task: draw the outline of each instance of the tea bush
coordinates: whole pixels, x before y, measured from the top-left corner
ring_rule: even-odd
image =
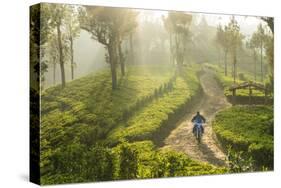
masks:
[[[128,140],[141,140],[152,139],[153,135],[168,121],[170,117],[175,115],[178,110],[186,105],[191,99],[191,98],[197,94],[199,89],[199,85],[198,81],[195,76],[194,72],[192,76],[191,72],[187,77],[189,85],[185,82],[183,78],[179,77],[176,79],[173,91],[165,94],[163,96],[152,102],[133,116],[129,118],[127,122],[120,125],[117,129],[113,130],[108,139],[108,140],[113,142],[117,140],[118,141],[125,139]],[[189,87],[193,84],[193,88]]]
[[[213,123],[213,128],[218,138],[221,142],[225,148],[229,145],[236,151],[243,151],[249,153],[252,158],[253,158],[256,168],[261,169],[264,167],[271,169],[273,168],[273,106],[234,106],[230,108],[220,112],[217,114]]]
[[[152,67],[138,66],[140,67],[129,68],[128,75],[119,79],[119,88],[113,92],[111,88],[111,79],[109,71],[103,71],[97,74],[84,77],[68,83],[63,90],[58,86],[50,88],[43,92],[41,99],[41,112],[42,116],[41,123],[41,164],[43,175],[47,171],[51,156],[60,148],[79,141],[89,147],[100,140],[105,139],[109,131],[113,129],[120,122],[125,120],[124,115],[129,108],[130,114],[127,116],[132,116],[135,111],[151,101],[154,97],[155,90],[159,90],[159,96],[172,90],[173,78],[174,73],[173,68],[168,66],[156,67]]]
[[[227,173],[227,169],[222,167],[216,167],[212,165],[192,160],[184,154],[170,150],[157,150],[151,141],[140,141],[131,143],[123,142],[112,148],[105,147],[98,145],[95,146],[89,150],[85,150],[84,152],[80,152],[79,145],[69,146],[63,151],[58,152],[57,156],[56,166],[57,170],[52,173],[47,174],[42,177],[42,184],[46,185],[47,184],[77,182],[104,181],[111,180],[136,179],[169,177],[180,176],[191,176],[209,174],[218,174]]]

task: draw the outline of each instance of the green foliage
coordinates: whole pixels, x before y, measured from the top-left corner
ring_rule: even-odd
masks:
[[[208,174],[216,174],[228,172],[225,168],[218,168],[211,165],[193,161],[184,154],[169,150],[156,150],[151,140],[155,138],[151,136],[165,126],[167,121],[178,113],[181,108],[186,105],[199,89],[199,83],[195,70],[199,70],[198,65],[182,69],[178,78],[173,75],[170,67],[141,67],[130,68],[127,76],[120,79],[120,90],[111,91],[110,74],[105,72],[85,77],[66,84],[66,88],[55,87],[47,89],[42,95],[41,144],[41,166],[42,184],[98,181],[139,178],[166,177]],[[104,144],[112,142],[118,140],[116,147],[110,148]],[[131,142],[124,142],[127,138]]]
[[[43,58],[44,58],[45,50],[44,46],[46,43],[49,37],[52,28],[49,23],[50,23],[50,20],[51,16],[49,12],[49,7],[45,4],[40,4],[42,3],[35,5],[30,8],[30,58],[31,82],[31,87],[37,91],[38,91],[43,88],[43,84],[39,83],[40,81],[44,82],[45,79],[44,74],[47,70],[48,66]],[[42,88],[39,88],[39,84],[40,86]]]
[[[190,176],[206,174],[215,174],[226,173],[228,169],[215,167],[211,165],[195,161],[192,160],[182,153],[167,149],[159,150],[155,150],[153,145],[151,141],[140,141],[142,142],[126,143],[122,143],[118,145],[115,149],[119,150],[124,147],[128,150],[130,150],[129,154],[133,154],[134,157],[130,157],[125,160],[130,160],[129,166],[133,167],[133,174],[130,176],[134,175],[136,168],[137,170],[137,178],[156,178],[165,177],[186,176]],[[121,169],[121,162],[120,164],[120,171]],[[136,162],[137,164],[137,169],[136,166]]]
[[[224,146],[231,145],[234,150],[239,152],[242,151],[248,153],[253,158],[254,162],[256,168],[259,169],[263,166],[267,167],[272,170],[273,166],[273,106],[234,106],[217,114],[214,122],[213,123],[213,129]]]
[[[51,173],[47,174],[42,177],[42,184],[53,184],[75,182],[106,181],[109,180],[153,178],[183,176],[190,176],[208,174],[217,174],[226,173],[228,169],[216,167],[205,163],[194,161],[187,157],[185,154],[176,152],[172,150],[155,150],[151,140],[131,143],[123,142],[113,148],[109,148],[97,145],[96,145],[89,150],[86,150],[78,144],[67,146],[64,151],[58,151],[54,157],[55,162],[54,167],[56,170]]]
[[[170,118],[176,115],[179,110],[183,107],[189,102],[191,98],[197,94],[199,89],[199,84],[198,80],[196,76],[196,71],[192,71],[191,69],[187,69],[182,72],[182,76],[177,78],[173,87],[173,90],[169,92],[163,94],[162,98],[157,93],[158,98],[150,103],[144,108],[138,111],[135,115],[128,119],[126,123],[122,122],[119,126],[110,133],[108,139],[109,142],[119,142],[124,139],[132,141],[136,140],[140,140],[153,139],[154,134],[158,132],[162,127],[166,125]],[[160,93],[162,89],[158,91]]]
[[[192,160],[188,157],[185,154],[168,149],[164,149],[162,150],[157,150],[154,154],[152,160],[153,158],[153,163],[150,165],[154,168],[152,168],[152,177],[156,178],[161,177],[165,177],[186,176],[202,175],[207,174],[217,174],[226,173],[228,169],[213,166],[206,163],[199,162]]]
[[[121,179],[133,179],[137,177],[138,165],[138,154],[136,148],[132,147],[130,147],[130,145],[126,143],[123,143],[120,148],[120,171],[119,175]]]
[[[83,168],[84,166],[83,162],[85,161],[81,161],[79,160],[83,159],[84,152],[83,151],[85,150],[82,145],[78,144],[79,143],[76,143],[69,145],[57,150],[53,156],[52,157],[54,171],[56,171],[60,173],[68,173],[79,174],[83,172]]]
[[[96,145],[88,151],[82,144],[74,143],[56,151],[54,155],[52,156],[53,168],[52,172],[45,174],[42,178],[42,184],[46,184],[78,182],[98,181],[102,181],[109,180],[113,179],[115,167],[114,164],[115,160],[115,156],[111,150],[107,148]]]
[[[61,88],[65,87],[65,81],[66,83],[65,76],[65,72],[64,63],[65,65],[68,57],[67,55],[69,51],[69,48],[68,41],[66,38],[68,37],[65,32],[66,22],[69,12],[74,11],[72,10],[71,10],[69,5],[61,4],[42,4],[47,7],[50,15],[50,22],[48,23],[52,28],[52,34],[54,38],[55,36],[57,40],[57,44],[52,44],[51,46],[52,40],[48,41],[49,43],[49,51],[54,50],[53,47],[57,46],[56,51],[57,49],[57,55],[56,55],[59,61],[61,74]],[[49,60],[54,64],[57,62],[52,62],[54,57],[50,57],[53,59]],[[51,56],[55,55],[54,54],[53,52]]]
[[[154,98],[154,90],[161,87],[167,89],[161,89],[162,94],[172,89],[170,81],[172,74],[169,67],[144,67],[141,66],[129,69],[129,74],[120,81],[121,89],[111,92],[110,75],[107,71],[94,75],[90,75],[67,84],[63,90],[59,86],[47,89],[41,96],[41,111],[42,115],[41,124],[41,159],[42,175],[46,174],[51,170],[49,167],[52,163],[51,159],[56,150],[77,142],[89,148],[101,140],[106,138],[107,133],[122,121],[124,121],[124,113],[130,109],[127,119],[135,113],[132,112],[136,111]],[[143,101],[147,98],[152,98],[143,103],[137,108],[135,107],[138,101]]]
[[[245,152],[241,151],[236,152],[236,151],[231,148],[231,146],[229,146],[227,152],[227,158],[229,167],[229,171],[232,173],[250,172],[254,171],[253,170],[253,160],[251,156],[249,156],[249,154]]]
[[[87,180],[92,181],[102,181],[109,180],[113,179],[115,167],[114,164],[115,157],[111,150],[97,145],[98,146],[93,147],[87,154],[87,158],[86,160],[88,165],[84,167],[84,172]]]

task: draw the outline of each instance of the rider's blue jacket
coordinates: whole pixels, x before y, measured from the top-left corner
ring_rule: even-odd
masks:
[[[206,120],[202,115],[198,114],[196,114],[192,119],[191,121],[194,122],[195,121],[197,123],[205,123],[206,121]]]

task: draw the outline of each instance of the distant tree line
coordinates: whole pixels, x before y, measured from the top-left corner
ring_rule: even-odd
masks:
[[[36,24],[36,15],[40,14],[40,30],[36,31],[32,31],[31,40],[35,41],[34,37],[37,33],[40,37],[40,44],[32,43],[32,49],[39,48],[42,50],[38,57],[32,55],[31,60],[40,60],[41,81],[44,82],[44,74],[52,65],[53,73],[53,84],[56,85],[56,72],[59,66],[62,88],[65,87],[66,81],[65,65],[69,62],[71,79],[75,79],[75,67],[78,65],[74,61],[74,40],[79,37],[79,33],[83,30],[87,31],[95,41],[103,45],[106,49],[105,62],[109,64],[111,75],[113,91],[118,87],[118,69],[120,66],[120,77],[126,76],[126,63],[132,64],[136,63],[136,51],[134,37],[135,32],[144,32],[143,35],[151,35],[155,38],[145,42],[144,38],[139,38],[144,45],[146,57],[151,53],[152,46],[151,42],[154,40],[156,45],[164,47],[167,38],[170,50],[170,60],[171,64],[175,64],[179,67],[183,66],[188,61],[187,57],[192,56],[191,51],[188,47],[196,44],[196,40],[198,40],[198,33],[192,33],[192,21],[197,17],[183,12],[168,12],[167,16],[162,16],[163,26],[166,30],[168,35],[160,32],[151,26],[152,22],[146,21],[144,26],[150,26],[144,30],[137,30],[138,26],[138,14],[135,10],[129,9],[88,6],[79,6],[60,4],[41,4],[38,8],[38,13],[34,12],[31,18],[34,18],[31,23]],[[229,57],[231,66],[231,75],[233,78],[233,83],[237,81],[238,72],[237,67],[240,62],[239,57],[242,51],[248,49],[252,51],[253,70],[254,78],[257,81],[257,70],[259,69],[260,81],[264,83],[264,77],[265,73],[264,66],[265,58],[269,62],[271,83],[273,83],[273,35],[274,29],[273,18],[263,17],[260,19],[267,24],[268,28],[264,24],[260,24],[249,40],[244,40],[245,36],[241,33],[239,24],[233,15],[226,26],[218,25],[215,38],[215,41],[224,53],[224,68],[225,76],[227,76],[229,71]],[[158,36],[152,32],[160,33]],[[161,43],[155,41],[160,39]],[[138,53],[142,49],[137,49]]]
[[[260,18],[267,23],[271,31],[270,33],[264,24],[259,24],[256,31],[251,36],[249,40],[244,40],[245,36],[240,32],[240,28],[233,15],[229,22],[226,26],[218,25],[217,29],[216,38],[216,43],[219,44],[224,53],[224,68],[225,76],[229,75],[228,74],[228,62],[227,62],[229,53],[231,55],[232,63],[231,61],[232,67],[232,72],[233,82],[235,83],[237,79],[237,63],[238,63],[237,59],[238,55],[237,50],[251,49],[254,66],[253,75],[254,73],[254,80],[257,81],[257,68],[258,56],[259,54],[260,70],[260,82],[264,82],[264,58],[266,57],[270,66],[270,72],[269,77],[272,77],[273,73],[273,19],[269,18]]]

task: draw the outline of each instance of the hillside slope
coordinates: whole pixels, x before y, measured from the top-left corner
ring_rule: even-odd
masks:
[[[119,179],[124,179],[120,169],[124,165],[121,158],[125,157],[129,164],[134,164],[134,170],[129,171],[131,178],[149,178],[156,172],[155,177],[182,175],[192,175],[225,173],[226,169],[218,168],[208,164],[194,161],[183,154],[168,150],[158,151],[153,143],[164,130],[171,126],[173,127],[175,122],[185,111],[189,103],[200,91],[199,81],[196,75],[200,67],[193,65],[184,69],[176,75],[173,67],[166,66],[158,67],[132,67],[128,70],[127,75],[119,80],[119,88],[115,91],[111,90],[110,76],[108,72],[102,72],[96,75],[91,75],[71,82],[62,90],[58,87],[47,89],[42,96],[41,158],[42,178],[43,184],[61,183],[70,181],[79,182]],[[166,172],[164,173],[154,171],[160,167],[153,166],[155,158],[146,156],[158,156],[158,160],[166,159],[168,166],[161,170]],[[177,160],[182,167],[169,167],[169,160]],[[136,151],[139,141],[151,142]],[[109,173],[102,175],[100,169],[108,168]],[[122,150],[129,153],[122,157]],[[123,142],[127,140],[131,148]],[[91,162],[95,159],[95,165]]]

